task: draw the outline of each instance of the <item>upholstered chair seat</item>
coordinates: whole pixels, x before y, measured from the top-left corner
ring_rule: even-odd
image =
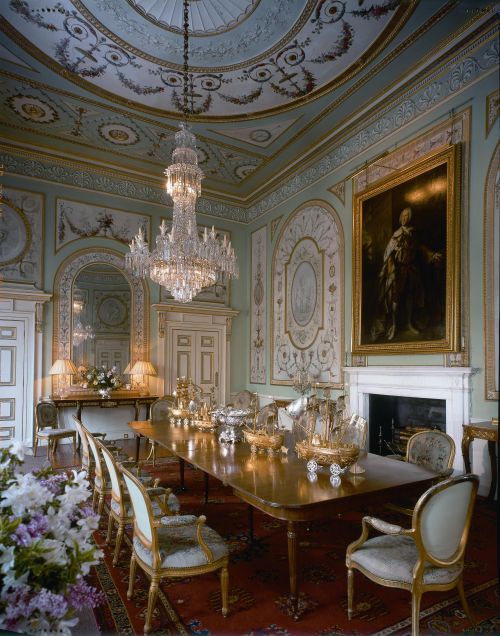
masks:
[[[193,515],[182,515],[175,517],[165,517],[161,519],[162,526],[158,528],[158,540],[161,568],[195,568],[202,567],[208,563],[207,557],[197,540],[197,529],[196,522],[197,518]],[[217,532],[205,525],[202,530],[203,539],[213,555],[214,561],[228,557],[228,549],[224,541]],[[134,548],[141,559],[151,567],[153,563],[153,554],[151,550],[144,547],[140,540],[135,538],[133,543]]]

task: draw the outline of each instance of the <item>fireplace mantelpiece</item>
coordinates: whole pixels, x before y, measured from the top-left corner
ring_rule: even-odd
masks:
[[[366,367],[344,367],[346,389],[349,399],[350,409],[369,420],[369,395],[373,394],[440,399],[446,401],[446,432],[455,440],[456,448],[454,468],[461,471],[464,469],[461,452],[462,424],[470,422],[471,388],[471,379],[474,369],[467,367],[452,367],[422,366],[418,367],[400,366],[371,366]]]

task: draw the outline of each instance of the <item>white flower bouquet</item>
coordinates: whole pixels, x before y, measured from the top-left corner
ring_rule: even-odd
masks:
[[[107,389],[111,390],[120,388],[122,385],[122,380],[119,374],[116,366],[109,368],[103,366],[101,367],[83,367],[79,369],[82,384],[86,388],[97,390],[103,389]]]
[[[97,528],[99,518],[86,503],[91,494],[85,472],[72,471],[71,475],[55,473],[49,468],[36,472],[21,473],[17,467],[23,463],[24,451],[22,444],[16,442],[9,448],[0,452],[0,628],[27,634],[70,636],[72,627],[78,622],[75,612],[85,606],[94,607],[102,601],[103,595],[85,581],[85,577],[102,556],[102,551],[96,548],[92,540],[92,532]]]

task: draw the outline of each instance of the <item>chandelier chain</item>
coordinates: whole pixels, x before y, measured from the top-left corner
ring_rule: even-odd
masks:
[[[184,0],[183,15],[184,20],[183,23],[183,109],[184,115],[187,121],[189,111],[188,100],[189,72],[189,0]]]

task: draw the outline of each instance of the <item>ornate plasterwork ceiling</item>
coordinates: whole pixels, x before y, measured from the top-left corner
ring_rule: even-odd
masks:
[[[200,36],[190,39],[190,109],[197,116],[237,119],[289,106],[298,100],[308,99],[335,83],[354,63],[369,57],[393,33],[400,0],[380,0],[376,3],[353,0],[277,0],[256,3],[246,20],[239,20],[232,1],[191,0],[191,15],[200,16],[199,8],[218,5],[222,8],[220,24],[224,30],[208,29],[205,33],[199,16],[194,22]],[[11,0],[2,11],[6,19],[24,41],[33,43],[32,53],[59,72],[103,96],[134,104],[150,111],[182,114],[182,33],[145,18],[136,3],[117,0],[60,0],[56,3]],[[179,27],[179,2],[163,2],[173,9],[172,19]],[[153,3],[141,0],[142,10]]]
[[[416,75],[423,60],[437,59],[443,49],[490,6],[485,0],[473,0],[482,10],[471,12],[469,0],[238,0],[191,0],[190,79],[191,124],[197,136],[201,166],[206,176],[202,191],[213,201],[205,207],[212,209],[218,200],[234,206],[258,206],[264,190],[280,187],[280,182],[318,160],[318,150],[325,156],[330,144],[337,142],[368,107],[383,104],[397,85]],[[103,166],[117,177],[129,173],[148,188],[155,182],[161,187],[163,169],[170,161],[174,133],[181,117],[182,35],[179,30],[181,0],[3,0],[0,4],[0,142],[33,149],[37,156],[54,156],[98,167]]]

